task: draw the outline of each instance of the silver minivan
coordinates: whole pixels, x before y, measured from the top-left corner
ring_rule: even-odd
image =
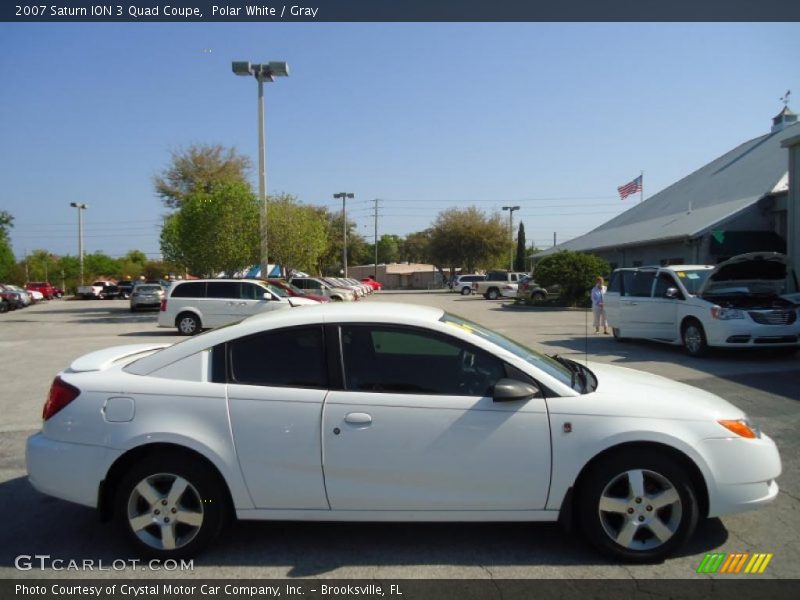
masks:
[[[169,295],[162,300],[158,320],[158,327],[176,327],[181,335],[194,335],[202,330],[222,326],[261,312],[318,303],[310,299],[297,297],[284,297],[265,282],[254,280],[228,279],[211,279],[207,280],[191,280],[175,282],[170,288]]]

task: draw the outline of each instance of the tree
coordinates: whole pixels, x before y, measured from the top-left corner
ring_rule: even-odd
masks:
[[[401,246],[400,253],[400,260],[412,263],[424,263],[429,261],[429,250],[431,237],[432,233],[430,229],[419,232],[415,232],[407,235]]]
[[[526,266],[527,263],[526,250],[525,231],[524,222],[520,221],[517,238],[517,245],[514,263],[514,271],[523,272],[527,271]]]
[[[210,193],[213,187],[222,184],[242,184],[249,188],[248,177],[251,166],[250,158],[238,154],[235,148],[227,148],[221,145],[195,144],[187,148],[172,152],[170,165],[153,179],[156,193],[168,208],[179,208],[186,198],[197,191]]]
[[[286,270],[313,271],[316,267],[328,244],[325,220],[315,208],[299,204],[296,198],[287,194],[270,199],[268,206],[268,228],[269,252],[271,259]]]
[[[491,268],[501,264],[508,259],[508,231],[499,214],[487,215],[477,208],[473,206],[465,209],[453,208],[440,212],[431,229],[429,254],[435,265],[452,267],[463,267],[471,273],[478,268]]]
[[[608,263],[595,255],[564,250],[542,258],[535,267],[535,277],[537,282],[545,287],[558,284],[561,288],[561,299],[566,305],[574,306],[587,297],[595,282],[597,276],[607,276],[609,269]]]
[[[84,255],[84,270],[86,278],[90,280],[100,278],[117,278],[120,268],[120,263],[116,260],[100,251],[90,254]]]
[[[8,231],[13,225],[14,217],[6,211],[0,211],[0,281],[7,281],[11,279],[11,274],[14,268],[15,263],[15,259],[13,251],[11,247]]]
[[[342,215],[340,211],[332,212],[326,207],[313,207],[323,221],[325,227],[327,243],[325,250],[318,260],[317,270],[321,274],[333,274],[338,276],[343,268],[342,256],[343,244],[343,226]],[[369,248],[365,240],[357,231],[357,224],[348,218],[347,223],[347,234],[348,266],[373,262],[373,258],[369,254]]]
[[[400,259],[400,250],[403,239],[400,236],[393,234],[383,234],[378,241],[378,263],[397,263]],[[374,260],[374,249],[372,255],[372,263]]]
[[[259,205],[248,185],[238,182],[217,184],[209,191],[195,189],[182,200],[180,210],[166,218],[161,235],[161,247],[165,258],[187,268],[193,275],[210,276],[223,272],[231,275],[257,262],[259,250]]]

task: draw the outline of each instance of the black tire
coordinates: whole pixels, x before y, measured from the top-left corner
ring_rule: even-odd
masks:
[[[583,531],[589,541],[602,552],[614,558],[636,563],[659,562],[671,555],[690,538],[696,528],[699,517],[697,495],[685,466],[668,454],[647,449],[634,452],[617,453],[607,456],[592,467],[590,472],[580,482],[577,495],[579,516]],[[664,502],[663,506],[657,506],[655,502]]]
[[[180,313],[176,319],[176,326],[180,335],[190,336],[195,335],[201,331],[201,323],[199,318],[194,313]]]
[[[498,289],[493,287],[493,288],[488,289],[485,295],[485,298],[491,300],[495,300],[499,298],[500,294]]]
[[[686,351],[690,356],[697,357],[705,356],[708,352],[708,348],[706,336],[703,328],[699,321],[691,319],[684,323],[682,330],[682,339],[683,345]]]
[[[461,295],[466,296],[466,295],[470,295],[472,294],[472,290],[471,287],[470,287],[465,286],[461,288]]]
[[[196,556],[218,536],[225,521],[228,509],[227,495],[217,475],[195,457],[183,454],[148,456],[137,463],[122,477],[115,499],[115,518],[120,529],[139,554],[149,558],[184,558]]]
[[[542,301],[546,299],[546,295],[544,293],[540,292],[535,292],[531,295],[531,299],[534,301]]]

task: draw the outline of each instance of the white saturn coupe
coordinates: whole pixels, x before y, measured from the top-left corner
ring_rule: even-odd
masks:
[[[741,410],[715,395],[657,376],[618,367],[542,355],[488,329],[438,309],[409,305],[356,303],[323,305],[261,314],[172,345],[133,345],[93,352],[78,359],[56,377],[44,407],[44,429],[27,441],[27,468],[31,484],[44,493],[98,509],[103,516],[114,517],[141,554],[163,558],[192,556],[213,540],[229,517],[250,520],[387,521],[563,521],[575,523],[595,546],[619,559],[638,562],[657,561],[671,554],[692,535],[699,519],[757,508],[776,498],[781,464],[775,443],[752,424]]]

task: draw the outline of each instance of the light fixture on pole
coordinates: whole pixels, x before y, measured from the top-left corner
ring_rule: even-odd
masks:
[[[514,239],[513,232],[513,212],[520,209],[520,206],[503,206],[502,211],[509,210],[509,227],[511,243],[511,251],[510,266],[509,270],[513,272],[514,252],[514,248],[513,243]]]
[[[346,206],[346,199],[354,199],[354,193],[340,192],[333,195],[334,199],[342,199],[342,208],[343,230],[343,269],[344,277],[348,277],[347,254],[347,229]]]
[[[261,242],[260,256],[261,260],[261,276],[265,278],[269,276],[268,253],[268,243],[267,224],[268,220],[267,209],[266,182],[265,151],[264,122],[264,105],[263,82],[273,82],[275,77],[290,75],[287,62],[271,62],[264,64],[253,64],[247,61],[233,61],[232,66],[233,73],[240,76],[254,76],[258,83],[258,123],[259,145],[259,198],[261,206],[260,220]]]

